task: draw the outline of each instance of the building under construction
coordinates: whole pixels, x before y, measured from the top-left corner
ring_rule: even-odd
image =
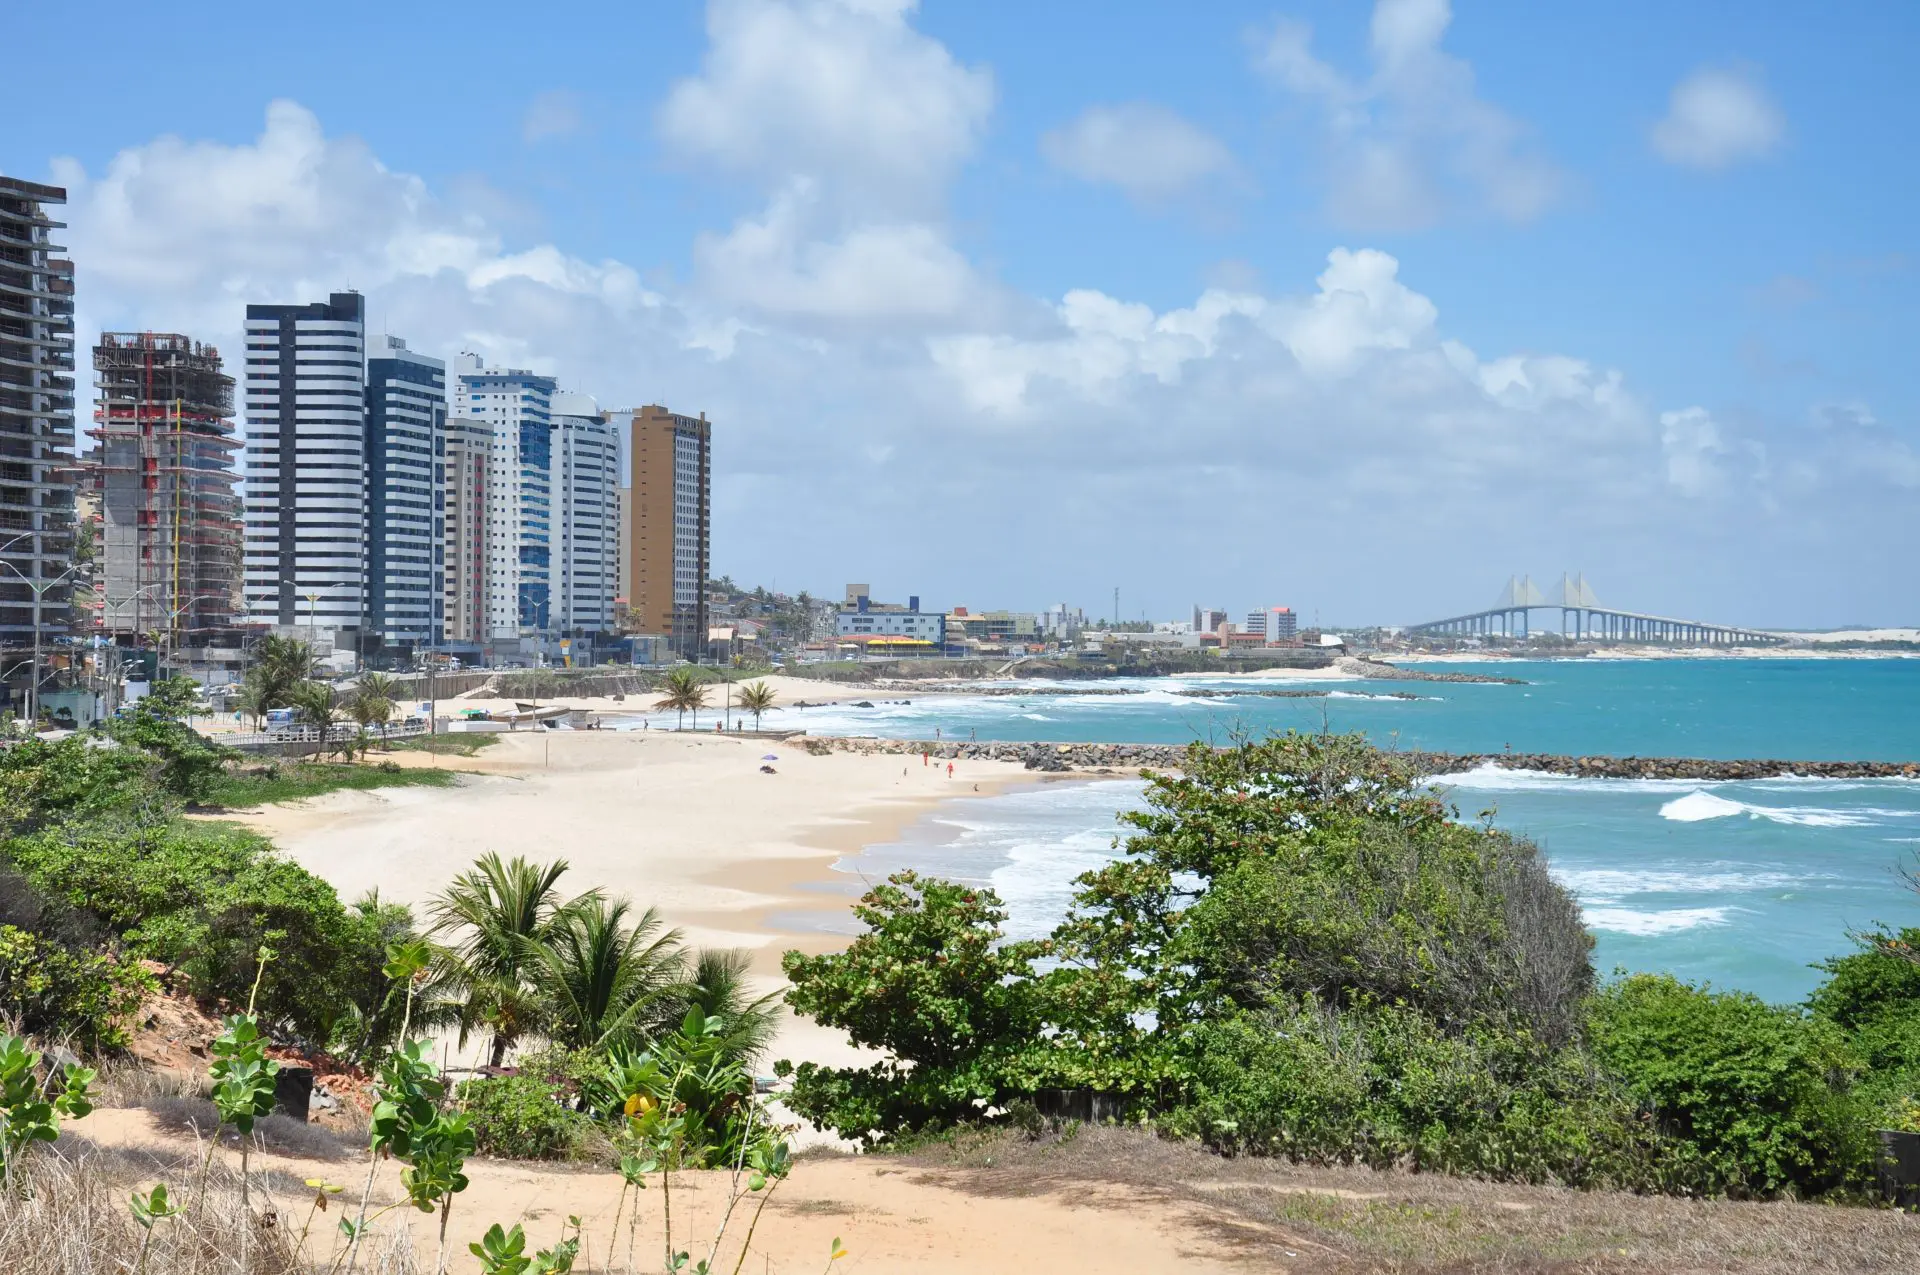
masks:
[[[136,635],[160,632],[175,647],[204,642],[209,632],[232,626],[240,567],[241,511],[234,490],[234,378],[224,374],[218,351],[179,334],[104,332],[93,354],[96,383],[94,478],[102,509],[99,542],[102,626],[107,632]]]

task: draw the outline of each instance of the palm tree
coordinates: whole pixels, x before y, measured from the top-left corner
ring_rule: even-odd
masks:
[[[776,691],[763,681],[756,681],[742,686],[739,691],[738,702],[743,711],[752,713],[755,724],[755,730],[759,731],[762,714],[775,708]]]
[[[240,704],[242,710],[255,718],[256,726],[269,709],[296,705],[293,696],[297,688],[311,679],[316,667],[310,645],[295,639],[270,634],[254,648],[254,665],[247,672],[243,680]]]
[[[658,910],[650,907],[629,926],[630,902],[596,896],[557,922],[539,951],[551,1013],[548,1035],[554,1042],[574,1048],[599,1049],[650,1037],[657,1028],[684,1010],[679,996],[684,970],[680,930],[663,930]]]
[[[383,726],[391,719],[396,697],[396,683],[392,677],[376,672],[368,672],[361,675],[347,706],[350,715],[363,731],[370,726]]]
[[[321,751],[328,751],[332,726],[336,720],[333,690],[326,683],[308,680],[297,683],[282,697],[286,706],[296,709],[304,719],[318,729]]]
[[[462,1048],[475,1028],[490,1032],[490,1065],[502,1066],[507,1052],[521,1036],[539,1029],[545,1019],[545,1001],[535,979],[545,967],[540,951],[601,898],[597,890],[563,902],[555,886],[569,866],[565,859],[538,865],[518,856],[506,861],[489,851],[427,906],[445,980],[459,1002],[458,1020]]]
[[[684,723],[686,711],[692,710],[694,717],[694,726],[697,731],[697,709],[707,705],[708,688],[689,667],[671,670],[662,688],[662,696],[655,704],[656,710],[673,710],[678,713],[677,728]]]
[[[750,965],[749,953],[736,949],[703,949],[698,952],[682,989],[681,1014],[689,1007],[698,1007],[708,1017],[719,1017],[725,1024],[723,1038],[728,1056],[748,1067],[771,1045],[777,1032],[780,1013],[778,991],[751,999],[746,980]]]

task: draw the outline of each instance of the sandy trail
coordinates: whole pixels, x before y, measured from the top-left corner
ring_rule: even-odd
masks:
[[[951,1184],[957,1172],[904,1165],[883,1157],[833,1157],[802,1160],[778,1191],[755,1233],[746,1269],[759,1273],[820,1272],[837,1237],[850,1255],[833,1265],[834,1272],[917,1272],[938,1275],[999,1271],[1139,1275],[1175,1270],[1202,1273],[1285,1269],[1249,1256],[1209,1230],[1210,1210],[1114,1185],[1008,1197],[966,1194]],[[622,1185],[617,1173],[476,1159],[467,1166],[472,1185],[459,1196],[448,1226],[450,1268],[471,1269],[467,1248],[492,1222],[523,1224],[533,1249],[554,1243],[569,1215],[581,1217],[586,1237],[580,1270],[603,1271]],[[258,1152],[250,1158],[258,1182],[273,1182],[278,1213],[297,1230],[311,1200],[296,1184],[317,1177],[352,1186],[345,1195],[357,1195],[366,1170],[363,1157],[326,1162]],[[672,1186],[676,1232],[697,1258],[704,1257],[724,1203],[726,1178],[717,1172],[676,1174]],[[188,1139],[158,1130],[144,1109],[101,1109],[71,1126],[73,1132],[102,1147],[188,1149]],[[656,1177],[640,1198],[636,1268],[660,1268],[662,1196]],[[387,1230],[408,1224],[423,1259],[432,1262],[435,1246],[434,1220],[401,1208],[382,1219]],[[378,1169],[374,1207],[399,1197],[397,1163]],[[625,1271],[627,1222],[621,1221],[614,1266]],[[720,1270],[731,1271],[740,1252],[737,1240],[724,1247]],[[332,1220],[322,1217],[314,1232],[331,1239]]]

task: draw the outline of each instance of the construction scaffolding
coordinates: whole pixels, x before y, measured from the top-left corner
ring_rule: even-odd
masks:
[[[103,333],[93,355],[96,378],[94,485],[100,496],[101,626],[109,633],[160,635],[176,649],[191,637],[232,626],[240,571],[241,518],[235,490],[234,379],[224,374],[218,350],[179,334]]]

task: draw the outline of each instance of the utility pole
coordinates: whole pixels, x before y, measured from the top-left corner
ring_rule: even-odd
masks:
[[[1120,589],[1116,585],[1113,591],[1113,626],[1117,629],[1120,622],[1121,611],[1120,610]]]

